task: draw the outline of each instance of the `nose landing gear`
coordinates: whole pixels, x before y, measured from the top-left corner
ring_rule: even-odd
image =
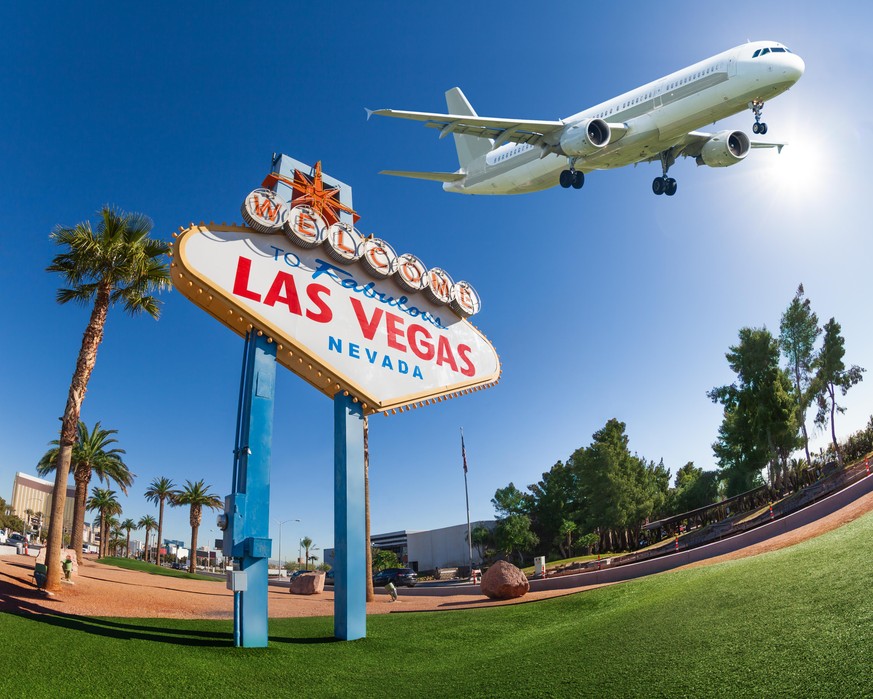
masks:
[[[754,100],[748,104],[751,109],[752,109],[755,121],[752,127],[753,133],[763,135],[767,133],[768,128],[766,123],[760,121],[764,104],[761,100]]]

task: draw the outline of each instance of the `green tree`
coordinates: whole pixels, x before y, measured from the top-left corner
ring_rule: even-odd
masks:
[[[539,539],[531,530],[531,521],[529,516],[525,514],[511,514],[497,520],[495,531],[495,541],[499,551],[508,557],[517,556],[520,564],[524,559],[524,554],[532,550],[539,543]]]
[[[669,513],[676,515],[715,503],[718,499],[718,487],[719,477],[717,472],[713,471],[704,472],[702,468],[696,468],[692,462],[688,462],[678,470],[675,479],[675,487],[671,493]]]
[[[130,534],[131,530],[137,529],[139,525],[132,519],[128,518],[120,523],[120,529],[124,530],[126,531],[125,550],[125,556],[130,559]]]
[[[118,442],[112,435],[117,434],[117,430],[103,430],[99,421],[90,432],[83,421],[79,421],[76,442],[72,448],[71,467],[75,484],[75,495],[71,536],[71,545],[75,550],[78,562],[82,563],[82,547],[87,494],[92,474],[96,474],[101,482],[114,481],[123,493],[127,495],[127,488],[132,485],[135,476],[129,469],[122,459],[124,449],[108,447]],[[37,464],[37,471],[42,477],[55,469],[59,448],[59,439],[49,443],[55,446],[46,452]]]
[[[155,561],[156,565],[161,565],[161,546],[163,530],[164,514],[165,503],[172,500],[176,487],[171,479],[164,477],[158,477],[153,480],[145,492],[146,499],[158,505],[159,509],[158,527],[156,543],[156,557]]]
[[[111,526],[110,521],[112,516],[121,513],[121,505],[117,499],[115,491],[108,489],[100,488],[95,486],[92,490],[92,494],[86,504],[87,510],[97,510],[99,514],[100,542],[99,553],[100,558],[107,556],[109,551],[110,529]]]
[[[145,543],[143,560],[148,563],[149,555],[149,542],[150,530],[157,528],[157,521],[150,515],[143,515],[137,523],[137,528],[141,528],[145,530]]]
[[[101,341],[110,307],[120,303],[131,316],[144,311],[157,319],[160,306],[152,293],[170,287],[170,276],[164,257],[169,247],[166,243],[149,238],[152,222],[143,214],[127,213],[104,206],[95,232],[87,221],[72,227],[57,226],[50,236],[63,251],[54,257],[46,271],[59,273],[68,286],[57,292],[57,301],[62,304],[73,302],[91,305],[91,313],[81,344],[70,385],[63,415],[56,466],[46,554],[46,561],[60,561],[63,533],[63,522],[67,485],[82,405]],[[61,565],[48,565],[46,589],[53,592],[60,587]]]
[[[504,488],[496,490],[494,498],[491,501],[499,517],[503,517],[519,514],[527,514],[530,501],[530,497],[517,489],[511,481],[510,484]]]
[[[489,528],[483,525],[479,525],[472,528],[471,535],[473,544],[478,551],[480,560],[485,560],[488,554],[488,549],[495,545],[493,531]]]
[[[376,547],[372,547],[371,552],[372,567],[370,572],[374,573],[389,568],[400,567],[401,563],[398,557],[394,551],[382,549]],[[368,576],[372,579],[372,575]]]
[[[815,423],[823,428],[830,422],[832,441],[839,463],[843,463],[841,451],[836,438],[835,425],[835,413],[845,413],[845,407],[838,405],[836,393],[838,388],[844,397],[850,388],[862,380],[865,369],[855,365],[847,368],[843,360],[845,353],[845,342],[842,336],[840,324],[832,317],[824,327],[823,343],[815,363],[816,371],[814,382],[814,389],[818,406]]]
[[[534,531],[539,537],[542,544],[557,546],[564,558],[566,535],[561,531],[564,523],[569,521],[578,524],[584,516],[584,503],[580,500],[576,472],[571,466],[558,461],[548,472],[543,473],[540,481],[527,487],[530,493],[528,506]],[[540,552],[548,556],[552,550],[545,550],[541,545]]]
[[[572,538],[579,526],[573,520],[564,520],[561,525],[559,530],[560,538],[560,548],[563,558],[568,558],[572,557]]]
[[[797,444],[796,410],[789,377],[779,366],[779,351],[777,342],[766,329],[742,328],[739,333],[740,343],[731,347],[726,355],[730,367],[737,375],[737,381],[730,385],[714,388],[707,394],[713,401],[724,405],[724,414],[718,441],[712,446],[719,464],[726,473],[729,495],[735,495],[753,485],[757,474],[766,466],[769,470],[769,483],[774,483],[776,473],[781,471]]]
[[[811,309],[809,299],[804,298],[803,284],[799,285],[794,298],[782,316],[780,324],[780,347],[788,362],[789,371],[793,379],[797,413],[796,419],[801,431],[807,463],[810,463],[809,442],[806,426],[806,412],[815,397],[810,389],[814,374],[813,367],[815,359],[815,343],[821,332],[817,316]]]
[[[219,497],[209,491],[209,487],[202,479],[196,482],[186,481],[185,487],[174,493],[170,501],[172,506],[189,506],[189,522],[192,528],[191,537],[191,554],[189,558],[189,572],[193,574],[196,570],[197,535],[202,519],[202,510],[204,506],[213,509],[223,509],[223,502]]]
[[[665,509],[669,482],[669,472],[662,462],[657,464],[630,453],[624,424],[613,417],[602,429],[594,433],[591,446],[574,452],[570,460],[577,473],[581,501],[585,502],[585,516],[582,529],[600,533],[600,550],[616,550],[620,548],[636,548],[640,540],[639,533],[646,520]]]

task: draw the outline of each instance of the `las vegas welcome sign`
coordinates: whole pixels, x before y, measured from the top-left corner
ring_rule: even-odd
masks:
[[[288,203],[268,188],[256,189],[246,197],[241,210],[247,226],[219,224],[191,226],[176,235],[171,270],[176,289],[241,336],[250,331],[262,333],[276,345],[276,360],[330,397],[343,390],[359,400],[366,413],[385,412],[422,405],[493,385],[500,379],[500,362],[495,350],[483,334],[466,319],[479,311],[480,299],[469,283],[455,282],[440,268],[428,268],[413,254],[398,255],[386,241],[362,235],[355,227],[340,220],[339,211],[344,209],[323,183],[319,163],[312,174],[295,171],[294,195]],[[265,184],[280,178],[273,172]]]

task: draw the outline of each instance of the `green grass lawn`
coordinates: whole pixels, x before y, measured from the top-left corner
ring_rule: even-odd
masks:
[[[0,677],[0,697],[131,697],[228,695],[247,697],[288,696],[299,693],[330,696],[373,697],[400,693],[444,697],[799,697],[871,697],[873,689],[873,513],[838,530],[794,547],[752,558],[666,574],[539,603],[454,612],[378,615],[368,619],[368,638],[353,642],[333,642],[331,618],[271,620],[269,649],[233,649],[232,622],[110,619],[0,614],[0,649],[5,659],[16,658],[23,670],[15,672],[7,661]]]
[[[187,569],[179,570],[153,564],[138,560],[118,557],[106,557],[98,559],[98,563],[116,566],[121,568],[143,572],[151,574],[172,577],[178,577],[187,579],[217,581],[224,583],[225,578],[208,575],[194,574],[187,573]]]

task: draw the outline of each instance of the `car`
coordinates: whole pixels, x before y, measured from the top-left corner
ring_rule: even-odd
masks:
[[[374,586],[384,586],[391,582],[398,586],[414,587],[417,582],[417,573],[410,568],[388,568],[374,574],[373,579]]]
[[[18,544],[24,545],[28,543],[28,539],[25,535],[15,532],[8,537],[7,541],[7,545],[14,546]]]
[[[292,572],[289,577],[290,581],[295,579],[301,575],[307,572],[309,572],[303,569],[299,569]]]
[[[334,569],[330,569],[332,570],[327,571],[325,577],[325,584],[333,585],[335,582],[335,573]]]

